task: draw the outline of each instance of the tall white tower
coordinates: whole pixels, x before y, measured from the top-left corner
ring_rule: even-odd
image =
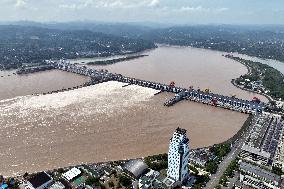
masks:
[[[189,139],[187,138],[186,131],[185,129],[177,128],[173,135],[173,136],[170,141],[168,157],[168,167],[167,176],[172,178],[176,180],[177,181],[184,182],[188,177],[189,176],[188,171],[189,151]]]

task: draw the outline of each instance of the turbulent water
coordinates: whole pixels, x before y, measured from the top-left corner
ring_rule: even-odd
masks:
[[[0,148],[0,174],[11,175],[26,172],[31,172],[88,162],[95,162],[138,157],[167,152],[169,140],[173,132],[178,126],[188,130],[191,148],[202,147],[221,142],[231,137],[239,130],[248,115],[187,101],[181,102],[172,107],[164,107],[163,103],[174,95],[167,93],[153,95],[158,91],[131,85],[123,88],[124,83],[110,82],[97,85],[54,94],[34,96],[29,94],[40,93],[75,86],[86,82],[88,78],[69,73],[54,70],[25,76],[17,76],[7,72],[0,72],[0,89],[0,131],[1,135]],[[247,72],[246,68],[242,65],[226,58],[219,52],[191,48],[161,47],[152,51],[146,52],[149,56],[138,59],[97,68],[108,69],[113,72],[144,79],[167,83],[173,80],[180,86],[187,87],[191,85],[202,89],[208,87],[214,92],[228,95],[233,93],[242,98],[251,99],[255,94],[246,92],[236,88],[230,83],[231,79]]]
[[[0,101],[0,131],[2,135],[0,144],[2,149],[0,156],[1,162],[0,167],[1,173],[9,175],[31,171],[36,171],[86,162],[102,161],[138,157],[165,152],[167,148],[169,139],[175,128],[179,126],[188,129],[191,140],[190,147],[200,147],[223,141],[235,133],[240,127],[247,116],[238,113],[200,105],[196,103],[188,102],[182,103],[172,108],[165,108],[162,103],[173,95],[169,94],[154,96],[157,91],[137,86],[122,87],[124,83],[111,82],[101,84],[71,91],[47,95],[21,97]],[[207,121],[204,117],[208,117]]]
[[[89,66],[101,69],[106,69],[112,72],[142,79],[164,83],[169,83],[173,81],[179,86],[187,88],[190,86],[203,90],[208,87],[212,92],[225,95],[235,95],[239,98],[251,100],[255,95],[264,101],[268,100],[262,96],[239,89],[235,87],[231,84],[231,80],[247,73],[247,68],[237,62],[222,56],[224,53],[216,51],[184,47],[163,46],[148,52],[146,52],[149,56],[141,58],[110,65],[102,66]],[[80,62],[82,60],[76,60]]]

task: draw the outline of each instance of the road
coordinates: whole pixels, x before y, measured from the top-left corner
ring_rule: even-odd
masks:
[[[238,141],[235,142],[234,146],[233,146],[231,151],[224,159],[219,165],[218,169],[216,173],[211,175],[210,180],[207,184],[205,188],[208,189],[214,189],[215,186],[218,185],[220,177],[221,177],[228,166],[232,160],[233,160],[237,157],[241,150],[241,148],[247,137],[249,133],[249,132],[245,132],[245,134],[242,134]],[[251,128],[249,128],[249,131],[250,131]]]

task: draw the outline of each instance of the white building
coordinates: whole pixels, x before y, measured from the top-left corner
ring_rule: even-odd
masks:
[[[186,131],[185,129],[177,128],[173,135],[173,136],[170,141],[168,157],[168,168],[167,175],[177,181],[183,182],[187,179],[189,175],[188,176],[189,169],[188,171],[189,151],[189,139],[187,138]]]
[[[75,167],[70,170],[66,172],[62,175],[67,181],[70,181],[77,177],[81,174],[81,171],[77,168]]]

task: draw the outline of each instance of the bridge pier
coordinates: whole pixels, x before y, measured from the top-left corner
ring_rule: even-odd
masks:
[[[199,90],[190,89],[190,90],[178,87],[168,85],[149,81],[142,80],[134,78],[125,77],[120,74],[115,74],[107,72],[99,71],[85,67],[79,67],[75,65],[70,64],[64,61],[55,62],[51,61],[48,61],[48,65],[52,66],[53,68],[62,70],[82,75],[91,76],[89,77],[95,78],[94,83],[98,81],[108,81],[112,80],[125,83],[137,85],[154,89],[158,90],[162,92],[167,92],[176,93],[175,97],[171,99],[164,103],[165,106],[171,106],[180,101],[184,99],[202,103],[236,111],[248,113],[258,112],[262,112],[266,106],[265,104],[259,103],[254,102],[221,95],[210,93],[206,93]]]

